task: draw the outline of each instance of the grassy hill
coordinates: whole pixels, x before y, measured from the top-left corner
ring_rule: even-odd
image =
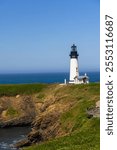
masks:
[[[90,110],[95,110],[96,106],[96,102],[100,100],[100,83],[91,83],[84,85],[74,85],[44,84],[38,84],[4,85],[0,85],[0,101],[1,105],[6,107],[7,103],[6,103],[9,99],[9,104],[6,109],[6,115],[10,115],[17,119],[17,113],[21,115],[25,113],[31,115],[34,111],[37,117],[32,124],[32,132],[28,136],[28,141],[31,141],[32,146],[24,148],[22,149],[27,150],[100,150],[100,120],[99,116],[95,114],[96,112],[94,111],[94,115],[89,116],[88,111]],[[20,97],[16,99],[16,95],[20,95]],[[20,111],[20,108],[24,107],[24,109]],[[43,140],[39,140],[40,136]],[[40,135],[40,131],[42,132]]]
[[[93,117],[89,118],[87,115],[86,110],[92,108],[94,108],[97,101],[99,101],[100,85],[97,83],[94,84],[82,85],[75,85],[65,86],[54,91],[54,94],[59,96],[59,98],[61,94],[61,102],[69,101],[70,102],[68,103],[73,102],[74,104],[69,110],[63,113],[62,114],[59,121],[62,129],[66,134],[61,137],[56,137],[58,138],[51,139],[45,142],[43,142],[37,145],[37,144],[27,148],[24,150],[99,150],[100,148],[100,121],[99,117]]]

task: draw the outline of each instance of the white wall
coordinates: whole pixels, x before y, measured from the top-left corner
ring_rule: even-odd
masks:
[[[78,64],[78,60],[75,58],[71,58],[70,61],[70,81],[74,80],[74,77],[79,76],[79,71]],[[76,70],[78,67],[78,73]]]

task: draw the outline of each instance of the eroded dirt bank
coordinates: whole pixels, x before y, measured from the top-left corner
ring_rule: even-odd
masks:
[[[67,135],[68,134],[73,131],[72,130],[72,123],[69,123],[65,125],[67,127],[62,127],[64,126],[61,121],[62,115],[72,109],[79,105],[81,102],[86,101],[90,101],[88,102],[92,104],[91,105],[87,104],[87,108],[86,106],[83,111],[86,113],[87,118],[98,117],[99,117],[99,106],[96,106],[96,102],[99,101],[99,93],[96,93],[96,91],[93,91],[93,88],[86,86],[80,88],[77,86],[71,86],[73,85],[66,86],[57,84],[55,85],[51,85],[47,88],[38,93],[29,95],[19,95],[21,94],[12,97],[8,97],[2,96],[0,99],[0,127],[4,127],[19,126],[31,125],[32,129],[30,133],[27,135],[27,139],[20,142],[15,145],[17,147],[28,146],[34,143],[40,142],[54,138]],[[68,128],[67,130],[63,128]]]

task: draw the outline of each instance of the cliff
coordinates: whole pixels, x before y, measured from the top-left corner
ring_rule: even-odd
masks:
[[[43,85],[41,88],[41,85],[36,85],[36,88],[31,92],[29,91],[33,88],[28,88],[24,90],[26,92],[22,93],[20,90],[18,91],[18,86],[14,89],[17,89],[16,91],[12,90],[9,93],[9,95],[1,92],[0,105],[0,126],[3,127],[12,126],[27,125],[31,124],[32,130],[27,136],[27,139],[16,144],[16,147],[28,146],[38,142],[39,145],[32,146],[25,149],[34,150],[40,149],[43,150],[50,150],[65,149],[69,150],[73,149],[79,150],[84,149],[82,150],[87,150],[92,148],[92,150],[99,150],[99,108],[99,83],[92,84],[82,85],[61,85],[57,84]],[[33,85],[27,85],[30,86],[35,86]],[[19,85],[20,87],[24,85]],[[9,89],[14,87],[10,87]]]

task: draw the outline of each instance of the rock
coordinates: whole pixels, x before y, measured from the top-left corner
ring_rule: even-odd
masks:
[[[96,103],[96,107],[100,107],[100,101],[97,101]]]
[[[7,127],[20,126],[26,126],[31,125],[32,122],[34,118],[27,116],[22,116],[24,117],[16,118],[6,121],[2,122],[0,122],[0,127],[3,128]]]
[[[2,111],[1,116],[2,118],[6,118],[6,116],[7,110],[3,110],[5,111]]]
[[[21,95],[16,95],[16,98],[19,98],[20,96]]]
[[[55,111],[49,112],[47,111],[37,117],[35,121],[34,121],[32,120],[34,119],[28,116],[25,116],[21,118],[16,118],[5,122],[1,122],[0,125],[0,127],[4,127],[17,126],[29,125],[33,121],[32,125],[32,130],[28,135],[26,140],[23,140],[19,142],[16,145],[15,143],[15,147],[19,148],[20,147],[28,146],[34,143],[41,142],[57,136],[58,134],[60,125],[59,125],[58,121],[61,113],[59,111]]]
[[[1,111],[2,110],[6,110],[11,104],[10,98],[8,97],[4,97],[6,96],[0,98],[0,113]]]
[[[42,132],[41,130],[33,130],[30,134],[29,132],[28,139],[31,143],[35,143],[41,141],[43,141]]]
[[[0,108],[0,115],[4,110],[4,109],[1,105]]]
[[[93,117],[100,117],[100,108],[98,107],[95,107],[87,109],[87,118],[89,118],[89,119]]]
[[[22,148],[20,147],[30,146],[31,144],[29,140],[25,139],[24,140],[17,142],[14,146],[14,148]]]
[[[57,120],[58,120],[60,116],[60,112],[55,111],[53,112],[49,112],[39,117],[33,122],[33,126],[32,130],[28,135],[28,140],[32,143],[34,143],[44,141],[57,136],[57,134],[59,130],[60,125],[59,124]]]
[[[22,96],[18,95],[15,97],[4,97],[0,98],[0,127],[7,127],[20,126],[31,125],[31,124],[33,121],[36,115],[36,110],[35,105],[31,96]],[[16,110],[17,114],[18,115],[14,115],[14,114],[13,110]],[[9,110],[9,115],[7,115],[7,111]],[[16,101],[16,97],[18,98]],[[12,108],[14,109],[10,109],[11,108]]]

